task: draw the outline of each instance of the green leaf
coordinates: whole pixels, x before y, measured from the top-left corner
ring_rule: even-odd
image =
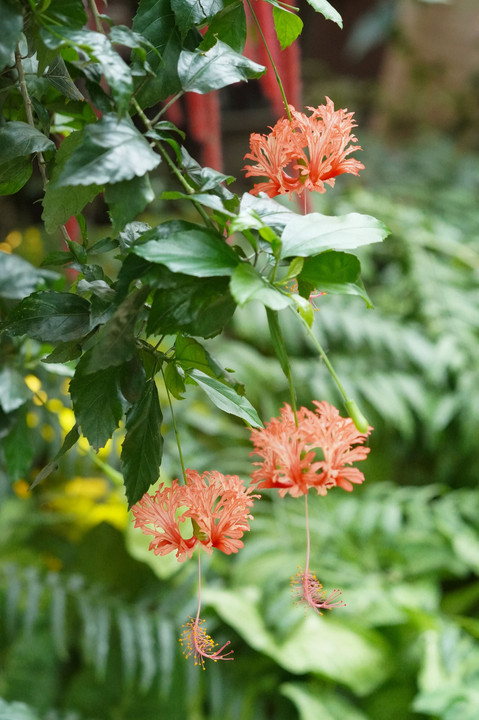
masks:
[[[135,177],[132,179],[106,186],[105,193],[105,199],[109,207],[109,212],[113,227],[113,232],[116,234],[122,230],[125,226],[136,218],[155,197],[147,174],[141,177]]]
[[[65,363],[78,358],[82,353],[82,347],[76,339],[72,341],[59,343],[53,351],[46,357],[41,359],[43,363]]]
[[[148,334],[168,334],[182,332],[201,337],[212,337],[220,332],[233,315],[236,306],[228,290],[228,279],[213,277],[200,278],[171,272],[165,267],[160,266],[148,274],[148,281],[156,286],[148,319],[147,330]]]
[[[0,720],[40,720],[40,717],[34,709],[22,702],[16,702],[8,703],[0,697]]]
[[[47,6],[46,10],[42,13],[42,20],[44,24],[50,24],[54,26],[60,25],[72,29],[80,29],[88,22],[88,18],[86,14],[82,0],[51,0],[51,2],[45,3]]]
[[[78,426],[75,424],[72,429],[68,432],[60,449],[56,454],[51,462],[46,465],[36,476],[34,482],[30,485],[30,490],[34,489],[39,484],[53,472],[58,469],[58,460],[65,454],[75,445],[79,438]]]
[[[327,250],[341,250],[352,249],[364,245],[382,241],[390,233],[383,223],[371,216],[354,213],[338,217],[327,216],[316,213],[311,213],[305,216],[296,216],[287,223],[281,237],[282,243],[281,258],[297,256],[306,257],[319,254]]]
[[[275,7],[273,9],[273,16],[276,33],[282,50],[285,49],[293,43],[302,32],[303,24],[302,20],[295,14],[283,8]]]
[[[57,187],[69,185],[98,185],[111,184],[141,176],[160,165],[161,157],[152,150],[147,142],[128,117],[119,120],[115,114],[106,114],[96,123],[87,126],[81,136],[80,143],[67,160],[57,180]]]
[[[267,69],[237,53],[225,43],[219,40],[214,46],[205,52],[200,50],[193,52],[185,50],[181,52],[178,64],[178,72],[182,88],[186,92],[195,92],[202,94],[230,85],[237,82],[260,77]]]
[[[235,227],[254,228],[259,228],[265,225],[271,228],[276,232],[281,233],[284,229],[287,223],[299,216],[289,209],[275,200],[265,197],[257,197],[245,192],[241,199],[239,216],[235,222]],[[259,217],[260,223],[257,222]]]
[[[31,157],[23,157],[4,162],[0,162],[0,197],[17,193],[29,180],[33,172]]]
[[[321,13],[325,18],[334,22],[341,28],[343,27],[342,17],[336,9],[326,0],[307,0],[308,2],[316,11]]]
[[[71,100],[77,100],[84,101],[85,98],[75,85],[70,75],[63,59],[59,54],[50,64],[47,71],[43,75],[53,86],[66,97]]]
[[[37,269],[26,260],[19,256],[2,252],[0,255],[0,297],[8,299],[22,299],[36,290],[41,283],[48,279],[56,280],[59,276],[55,272]]]
[[[14,52],[21,35],[23,27],[23,19],[22,8],[13,0],[0,0],[1,33],[0,38],[0,71],[6,67],[15,64]]]
[[[156,75],[145,83],[143,78],[138,79],[141,86],[136,94],[138,101],[142,107],[149,107],[177,92],[181,87],[177,70],[178,61],[182,47],[181,38],[169,0],[141,0],[132,24],[133,30],[142,34],[155,47],[156,52],[151,51],[147,53],[146,60]]]
[[[96,341],[89,351],[83,365],[83,373],[87,374],[122,364],[132,359],[136,353],[136,345],[135,328],[137,320],[149,291],[149,287],[143,287],[130,295],[122,302],[113,315],[101,328],[96,336]]]
[[[47,232],[52,233],[60,226],[66,223],[72,216],[80,213],[88,202],[92,202],[102,189],[100,185],[88,184],[84,186],[68,187],[58,186],[58,180],[62,173],[66,163],[77,148],[82,144],[83,132],[73,132],[63,140],[56,154],[55,161],[46,190],[43,201],[43,210],[42,217]]]
[[[241,418],[254,427],[263,427],[260,419],[255,409],[246,398],[237,394],[234,389],[228,386],[198,370],[193,369],[188,372],[188,377],[195,381],[205,392],[213,403],[220,409],[228,413]]]
[[[23,409],[16,414],[15,423],[6,437],[2,439],[2,445],[4,452],[8,476],[11,481],[15,481],[24,476],[29,471],[34,454],[34,445],[32,441],[32,432],[27,424],[26,417],[26,411]]]
[[[227,4],[225,8],[214,16],[208,25],[208,29],[204,36],[204,41],[209,43],[210,39],[216,38],[228,45],[235,51],[239,53],[243,52],[245,46],[247,35],[246,17],[243,2],[239,0]]]
[[[10,316],[7,326],[9,332],[14,335],[21,335],[26,334],[30,337],[43,342],[62,342],[80,338],[87,334],[90,329],[89,302],[75,294],[50,291],[41,291],[32,294],[19,303],[14,309]]]
[[[286,295],[282,293],[264,278],[252,267],[250,263],[240,263],[236,268],[232,276],[230,284],[230,289],[233,297],[240,306],[244,305],[248,302],[256,300],[262,303],[267,307],[273,310],[281,310],[291,304],[291,299]]]
[[[175,398],[181,400],[186,390],[184,381],[177,368],[175,363],[169,362],[166,367],[163,374],[165,383],[168,390]]]
[[[289,357],[286,349],[284,340],[279,321],[278,313],[275,311],[268,308],[266,310],[271,340],[272,345],[281,367],[284,374],[287,378],[291,378],[291,370]]]
[[[89,356],[86,352],[79,362],[70,384],[70,392],[76,418],[84,436],[95,449],[103,447],[118,426],[123,413],[119,382],[121,367],[109,367],[94,373],[85,373],[84,368],[89,364]]]
[[[68,27],[56,28],[51,27],[51,32],[46,29],[41,29],[41,37],[46,46],[52,50],[66,45],[85,51],[93,60],[99,63],[117,106],[119,115],[125,114],[128,109],[134,88],[132,75],[129,67],[115,50],[108,37],[101,33],[86,29],[78,30],[68,29]]]
[[[186,337],[178,334],[175,344],[175,360],[184,370],[195,369],[200,370],[210,376],[218,378],[222,377],[226,374],[221,367],[198,341],[191,337]]]
[[[146,382],[140,400],[128,412],[126,418],[126,435],[122,446],[121,461],[125,484],[125,488],[129,506],[130,507],[142,498],[144,494],[158,478],[163,448],[163,439],[161,434],[162,414],[159,402],[157,387],[153,378]]]
[[[31,397],[31,393],[24,381],[23,376],[14,369],[8,366],[4,366],[0,371],[0,406],[6,414],[14,411],[22,405]]]
[[[281,694],[290,699],[296,707],[299,713],[299,720],[310,720],[318,718],[322,720],[343,720],[345,717],[348,720],[368,720],[367,716],[364,714],[345,698],[336,692],[325,691],[324,688],[317,688],[306,683],[290,682],[281,684],[280,689]]]
[[[236,254],[220,235],[199,225],[184,221],[173,220],[161,224],[142,235],[140,239],[132,246],[131,251],[137,255],[151,262],[159,263],[168,267],[171,271],[200,277],[231,275],[238,262],[238,258]]]
[[[196,0],[173,0],[172,5],[176,20],[176,24],[180,31],[182,38],[186,37],[189,30],[197,25],[203,25],[209,18],[213,16],[223,8],[223,0],[201,0],[201,3]]]
[[[368,307],[373,306],[362,284],[360,273],[361,267],[358,258],[354,255],[348,253],[329,251],[313,257],[306,258],[301,272],[298,276],[298,285],[300,294],[307,299],[314,290],[322,291],[333,294],[346,294],[357,295],[364,299]]]
[[[12,121],[0,126],[0,156],[2,159],[2,165],[10,160],[29,155],[33,153],[51,150],[55,150],[55,146],[53,142],[42,133],[28,124],[20,121]]]

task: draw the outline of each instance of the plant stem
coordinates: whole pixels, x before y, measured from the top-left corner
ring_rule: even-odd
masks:
[[[104,34],[101,18],[97,8],[95,0],[88,0],[88,4],[93,18],[95,23],[95,27],[98,33]]]
[[[305,518],[306,540],[306,552],[305,571],[305,575],[308,575],[309,571],[310,553],[310,539],[309,520],[308,497],[305,493]]]
[[[185,468],[181,446],[179,434],[177,426],[170,393],[166,384],[164,373],[162,368],[161,371],[166,391],[171,414],[178,451],[179,457],[184,483],[187,484],[187,481]]]
[[[185,92],[181,90],[174,94],[170,99],[161,109],[155,117],[150,121],[152,125],[155,125],[172,104],[178,100]]]
[[[290,112],[289,107],[284,88],[272,56],[264,35],[260,24],[254,11],[250,0],[246,0],[253,18],[257,26],[264,45],[272,66],[276,79],[278,86],[280,90],[287,115],[290,122],[292,122],[292,117]]]
[[[124,482],[122,474],[116,470],[107,463],[101,460],[96,453],[89,449],[86,454],[96,466],[104,472],[106,476],[110,478],[114,483],[117,487],[122,487]]]

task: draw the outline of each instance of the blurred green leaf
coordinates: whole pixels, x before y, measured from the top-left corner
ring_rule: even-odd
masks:
[[[240,263],[233,272],[230,284],[231,293],[239,306],[255,300],[261,302],[267,307],[273,310],[281,310],[291,304],[291,299],[286,294],[282,293],[278,290],[255,270],[250,263]]]
[[[6,67],[15,63],[15,59],[14,54],[17,43],[20,38],[23,26],[23,15],[21,6],[14,0],[0,0],[0,15],[2,19],[2,33],[0,39],[0,71]]]
[[[223,411],[241,418],[254,427],[263,427],[261,421],[255,409],[246,398],[237,394],[235,390],[228,386],[198,370],[193,369],[188,372],[188,377],[203,389],[213,403]]]
[[[318,12],[322,14],[326,19],[331,20],[337,24],[341,29],[343,26],[343,24],[341,16],[337,10],[326,0],[307,0],[310,5]]]

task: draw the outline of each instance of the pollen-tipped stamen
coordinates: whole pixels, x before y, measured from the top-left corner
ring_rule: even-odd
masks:
[[[299,571],[292,579],[291,583],[293,595],[298,604],[305,604],[309,606],[316,612],[322,616],[321,609],[330,610],[337,607],[345,607],[346,603],[339,599],[342,593],[340,589],[333,589],[329,595],[328,595],[314,573],[308,570],[304,571]]]
[[[228,641],[221,647],[215,650],[218,645],[207,633],[203,625],[205,621],[197,616],[195,619],[191,618],[183,627],[184,629],[179,640],[182,646],[184,655],[187,659],[193,654],[195,665],[201,665],[204,670],[205,668],[204,662],[206,658],[215,662],[219,660],[233,660],[233,657],[227,657],[233,654],[233,649],[223,654],[223,650],[231,643]]]

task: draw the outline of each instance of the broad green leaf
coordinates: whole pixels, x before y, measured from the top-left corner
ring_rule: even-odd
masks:
[[[180,31],[182,38],[186,37],[189,30],[195,26],[204,24],[209,18],[213,16],[222,9],[224,4],[223,0],[201,0],[201,3],[197,0],[172,0],[172,8],[174,12],[176,20],[176,24]]]
[[[83,374],[95,372],[114,366],[118,366],[132,359],[136,353],[136,347],[135,328],[138,317],[148,293],[148,287],[143,287],[130,295],[122,302],[113,315],[101,328],[96,335],[96,341],[89,351],[83,365]]]
[[[197,277],[171,272],[165,267],[159,266],[147,275],[147,281],[158,288],[154,293],[152,304],[148,319],[147,330],[148,334],[168,334],[182,332],[201,337],[212,337],[220,332],[233,315],[236,306],[228,290],[228,278],[219,277]]]
[[[13,482],[24,477],[30,468],[35,452],[34,444],[32,441],[32,430],[27,426],[26,415],[26,409],[24,407],[16,413],[15,421],[7,436],[2,439],[2,445],[9,479]]]
[[[128,109],[134,87],[130,68],[115,50],[107,36],[101,33],[85,29],[79,30],[69,29],[68,27],[56,28],[42,29],[40,34],[43,41],[50,50],[65,46],[77,48],[87,53],[91,59],[99,63],[117,106],[120,115],[125,114]]]
[[[337,692],[325,691],[323,687],[317,688],[306,683],[292,682],[282,683],[279,689],[282,695],[290,699],[296,707],[299,713],[299,720],[345,720],[368,720],[367,716],[359,710],[345,698]]]
[[[216,38],[228,45],[235,51],[239,53],[243,52],[245,46],[247,35],[246,17],[243,2],[239,0],[227,3],[224,9],[215,15],[208,24],[208,29],[204,37],[206,43],[212,38]]]
[[[59,343],[51,353],[46,358],[42,358],[42,362],[49,364],[50,363],[65,363],[78,358],[82,353],[82,345],[76,340]]]
[[[346,294],[357,295],[364,299],[368,307],[373,306],[362,284],[360,273],[361,267],[358,258],[354,255],[342,252],[329,251],[313,257],[306,258],[302,270],[298,276],[298,285],[300,294],[307,299],[314,289],[333,294]]]
[[[33,170],[30,156],[12,159],[6,162],[0,162],[0,197],[17,193],[29,180]]]
[[[78,426],[75,424],[72,429],[68,432],[60,449],[56,454],[52,461],[45,466],[36,476],[30,487],[30,491],[39,484],[58,468],[58,460],[65,454],[75,445],[79,438]]]
[[[144,385],[146,377],[145,369],[140,356],[137,352],[133,357],[122,366],[120,380],[120,388],[123,395],[128,402],[133,405],[139,401]]]
[[[96,123],[86,126],[78,146],[66,161],[57,181],[57,187],[71,185],[78,186],[111,184],[141,176],[160,165],[161,157],[152,150],[147,142],[128,117],[119,120],[115,114],[106,114]]]
[[[361,696],[369,694],[385,680],[394,668],[390,650],[380,633],[349,624],[340,619],[320,617],[312,612],[305,615],[298,608],[298,621],[294,631],[281,638],[271,632],[266,623],[259,589],[251,587],[230,590],[224,590],[209,588],[204,590],[204,603],[213,607],[220,617],[234,628],[245,640],[250,647],[270,657],[284,669],[295,674],[314,673],[339,683]]]
[[[47,71],[43,75],[52,85],[70,100],[77,100],[84,101],[85,98],[75,85],[70,75],[63,59],[59,54],[50,64]]]
[[[293,43],[302,32],[303,24],[302,20],[295,14],[283,8],[275,7],[273,9],[273,16],[276,33],[282,50],[285,49]]]
[[[26,260],[19,256],[0,252],[0,297],[8,299],[22,299],[29,295],[37,289],[39,284],[49,279],[53,280],[59,277],[55,272],[37,269]]]
[[[31,126],[27,123],[19,121],[12,121],[0,126],[0,154],[2,165],[7,162],[13,159],[25,156],[38,152],[43,152],[56,149],[54,143],[42,133]]]
[[[45,342],[63,342],[80,338],[87,334],[90,328],[89,302],[75,294],[50,291],[41,291],[32,294],[20,302],[14,309],[10,316],[6,326],[9,332],[14,335],[21,335],[26,334],[30,337]]]
[[[236,218],[236,215],[225,208],[222,199],[216,195],[205,193],[196,193],[188,194],[177,191],[164,191],[159,197],[160,199],[169,200],[187,200],[190,202],[196,202],[217,211],[218,212],[223,213],[232,218]]]
[[[142,107],[149,107],[175,93],[181,89],[177,69],[178,61],[182,47],[181,38],[169,0],[141,0],[132,24],[133,30],[142,34],[155,48],[157,52],[150,51],[145,58],[156,75],[145,83],[143,78],[139,78],[139,86],[137,96],[138,101]]]
[[[70,392],[76,418],[83,434],[96,450],[104,446],[119,424],[123,413],[119,382],[121,367],[109,367],[94,373],[84,373],[84,367],[88,365],[89,359],[87,352],[79,362],[70,384]]]
[[[52,233],[60,226],[66,223],[73,215],[77,215],[82,211],[86,204],[92,201],[102,189],[100,185],[93,184],[71,187],[59,186],[57,182],[63,171],[67,161],[82,142],[83,132],[73,132],[63,140],[56,154],[55,161],[46,190],[43,201],[43,210],[42,217],[47,232]]]
[[[202,94],[230,85],[234,83],[260,77],[265,72],[265,68],[237,53],[225,43],[219,40],[214,46],[205,52],[198,50],[192,52],[185,50],[181,52],[178,64],[178,72],[182,88],[186,92],[194,92]]]
[[[198,370],[193,369],[188,372],[188,377],[203,389],[213,403],[220,409],[228,413],[241,418],[254,427],[263,427],[260,419],[256,411],[246,397],[238,395],[233,388],[230,387]]]
[[[210,376],[219,378],[225,375],[224,371],[221,367],[201,344],[195,338],[178,335],[175,344],[175,359],[180,366],[185,370],[193,369],[198,369]]]
[[[0,406],[6,414],[15,410],[25,403],[31,396],[31,392],[28,388],[21,374],[9,366],[5,366],[0,371]]]
[[[122,447],[121,459],[122,471],[124,475],[125,487],[129,507],[139,501],[152,484],[158,479],[163,447],[163,439],[161,434],[162,414],[159,402],[157,387],[153,378],[146,382],[140,399],[128,412],[126,418],[126,435]]]
[[[241,200],[239,213],[237,222],[247,229],[247,227],[256,228],[261,227],[258,223],[258,217],[263,224],[280,233],[284,230],[285,226],[295,218],[300,216],[278,202],[266,196],[257,197],[248,193],[244,193]]]
[[[175,364],[171,362],[167,364],[163,374],[165,383],[168,390],[175,398],[181,400],[183,397],[186,390],[184,381]]]
[[[155,197],[147,174],[141,177],[135,177],[132,179],[106,186],[105,193],[105,199],[109,208],[109,212],[113,227],[113,232],[116,234],[137,217]]]
[[[84,7],[83,0],[52,0],[43,4],[47,8],[42,13],[41,19],[44,24],[50,24],[54,26],[60,25],[72,29],[81,29],[87,23],[88,19]]]
[[[281,310],[291,304],[291,299],[286,295],[282,293],[264,278],[252,267],[250,263],[240,263],[236,268],[232,276],[230,284],[230,289],[233,297],[239,305],[243,305],[248,302],[256,300],[262,303],[267,307],[273,310]]]
[[[238,258],[236,254],[220,235],[199,225],[184,221],[173,220],[161,224],[142,235],[140,240],[130,249],[133,253],[150,261],[164,265],[171,271],[200,277],[231,275],[238,262]]]
[[[0,72],[7,66],[14,64],[15,60],[14,56],[14,52],[21,35],[23,26],[23,15],[21,6],[13,0],[0,0],[0,13],[1,23],[0,46]]]
[[[383,223],[371,216],[354,213],[338,217],[322,215],[318,213],[311,213],[305,216],[296,216],[287,223],[281,237],[282,243],[281,258],[297,256],[306,257],[319,254],[327,250],[341,250],[352,249],[364,245],[382,241],[390,233]]]
[[[336,9],[326,0],[306,0],[316,11],[321,13],[325,18],[334,22],[341,28],[343,27],[342,17]]]

